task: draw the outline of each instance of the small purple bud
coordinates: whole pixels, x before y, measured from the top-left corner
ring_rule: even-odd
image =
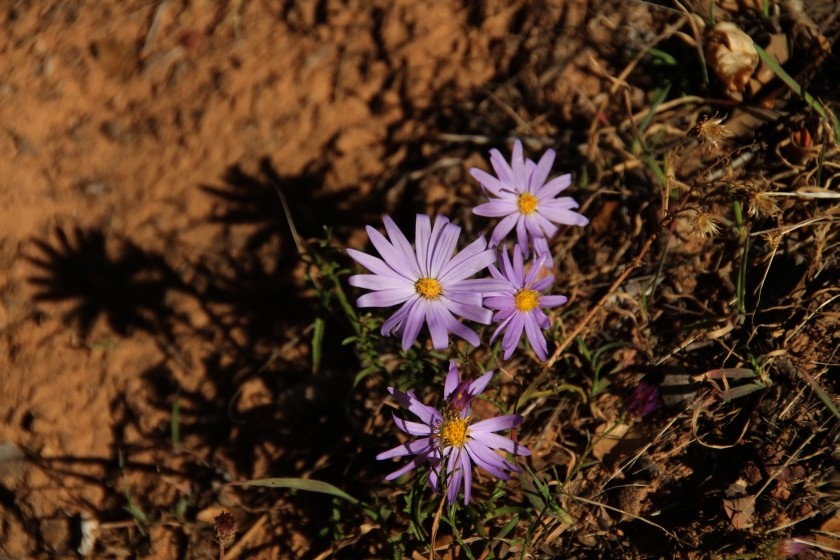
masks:
[[[630,416],[641,418],[653,412],[661,407],[661,403],[658,386],[642,381],[634,390],[630,396],[626,401],[626,407]]]

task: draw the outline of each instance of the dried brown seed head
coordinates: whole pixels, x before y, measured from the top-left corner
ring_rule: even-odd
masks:
[[[215,517],[213,526],[215,531],[217,542],[223,547],[227,548],[233,541],[238,530],[238,522],[234,516],[227,512],[223,512]]]
[[[716,147],[726,142],[732,136],[732,132],[722,124],[724,119],[715,115],[709,117],[705,117],[695,126],[694,131],[702,144],[707,144],[713,147]]]
[[[694,234],[703,237],[712,237],[721,233],[716,221],[707,213],[705,209],[699,208],[693,210],[693,216],[688,220]]]

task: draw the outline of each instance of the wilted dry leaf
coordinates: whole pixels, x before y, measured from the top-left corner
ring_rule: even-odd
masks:
[[[840,550],[840,512],[835,512],[835,514],[824,522],[820,527],[820,531],[816,537],[816,542],[824,546],[833,550]]]
[[[754,497],[750,496],[743,496],[743,497],[723,499],[724,509],[734,528],[739,529],[749,528],[753,526],[753,521],[752,517],[754,513],[755,507]]]
[[[743,92],[759,62],[759,57],[754,47],[752,39],[732,22],[720,22],[710,32],[706,42],[704,52],[707,63],[724,84],[726,94],[734,99],[741,100]]]

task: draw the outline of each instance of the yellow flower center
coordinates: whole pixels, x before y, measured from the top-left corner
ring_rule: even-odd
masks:
[[[539,203],[537,197],[532,194],[528,193],[524,193],[517,196],[517,205],[520,213],[527,215],[533,213],[536,209]]]
[[[523,312],[528,312],[539,306],[540,297],[540,293],[534,290],[525,288],[517,292],[514,298],[514,303],[517,310]]]
[[[466,442],[467,436],[467,429],[469,422],[469,417],[461,418],[456,416],[445,420],[440,426],[439,431],[439,436],[443,445],[444,446],[461,447]]]
[[[436,280],[428,277],[419,279],[415,284],[415,289],[418,294],[427,299],[435,299],[441,295],[441,284]]]

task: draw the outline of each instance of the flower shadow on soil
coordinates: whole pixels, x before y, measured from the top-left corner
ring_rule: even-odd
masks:
[[[359,219],[358,208],[348,209],[351,196],[350,191],[330,192],[322,187],[326,170],[317,163],[301,175],[289,177],[279,175],[268,159],[264,158],[260,161],[258,174],[249,174],[237,165],[231,166],[223,176],[224,186],[203,185],[201,189],[223,204],[222,209],[209,219],[226,227],[249,226],[253,231],[248,234],[244,249],[251,251],[259,250],[279,238],[288,239],[291,226],[303,239],[324,237],[323,227],[328,224],[340,238],[363,226],[365,222]],[[291,214],[292,224],[288,223],[281,200],[282,195]],[[284,250],[280,253],[287,258],[295,258],[294,251]],[[366,200],[366,211],[370,211],[373,206]]]
[[[69,305],[61,320],[85,340],[99,320],[117,336],[153,336],[161,357],[153,367],[123,374],[142,380],[141,390],[120,392],[110,403],[114,446],[110,459],[73,456],[33,460],[56,480],[68,476],[105,490],[105,506],[90,505],[103,520],[124,520],[127,489],[140,506],[157,520],[169,514],[185,488],[190,488],[188,518],[219,501],[218,484],[257,477],[309,475],[344,487],[347,463],[333,464],[332,456],[358,456],[355,449],[346,449],[356,424],[348,419],[347,397],[352,379],[344,375],[357,358],[339,342],[348,333],[338,318],[319,310],[319,300],[299,273],[300,260],[276,190],[281,189],[290,207],[307,210],[295,214],[295,227],[304,240],[323,235],[320,224],[336,222],[343,197],[323,192],[319,175],[281,178],[264,159],[259,176],[248,175],[235,165],[224,177],[225,186],[202,188],[220,203],[210,220],[224,230],[202,255],[168,249],[166,254],[143,250],[130,239],[109,240],[110,232],[93,228],[57,229],[54,241],[37,239],[27,260],[37,269],[28,280],[35,290],[32,302]],[[324,353],[319,374],[312,374],[307,326],[320,314],[326,321]],[[304,524],[332,502],[328,497],[306,494],[296,497],[301,532],[312,532]],[[273,503],[282,493],[251,489],[243,492],[242,503]],[[356,214],[347,212],[336,235],[359,227]],[[197,323],[188,310],[197,308],[207,319]],[[173,415],[176,405],[178,441],[174,441]],[[163,478],[183,481],[181,485],[167,483]],[[182,254],[186,262],[174,262]]]
[[[55,231],[56,243],[52,245],[42,240],[34,240],[39,255],[28,255],[28,260],[40,271],[28,281],[38,290],[33,297],[34,303],[72,301],[74,306],[64,313],[63,320],[68,326],[76,327],[82,336],[86,336],[99,316],[104,316],[110,329],[122,337],[136,331],[168,333],[167,323],[172,314],[164,302],[166,292],[170,290],[188,291],[188,287],[181,281],[162,255],[147,252],[128,239],[118,239],[116,254],[109,253],[104,231],[75,227],[68,233],[57,227]]]

